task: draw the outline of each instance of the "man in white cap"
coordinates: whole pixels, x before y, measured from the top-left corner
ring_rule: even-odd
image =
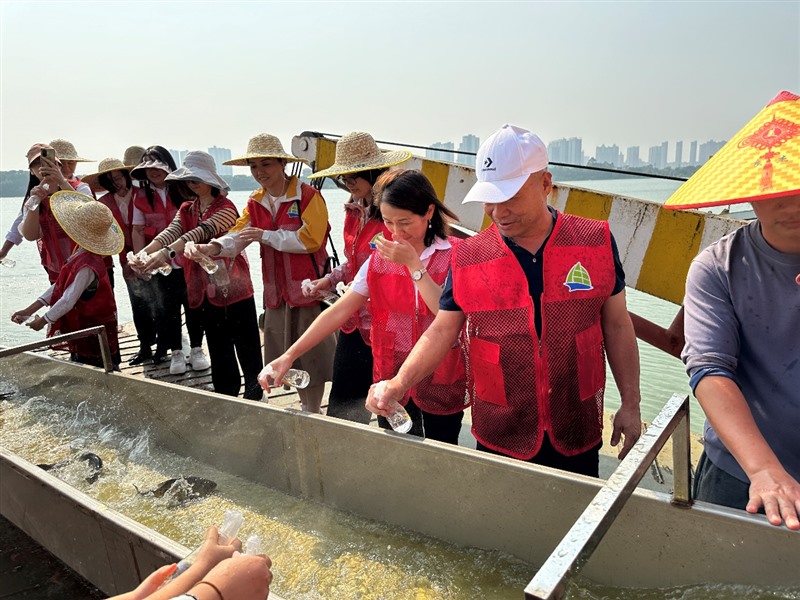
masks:
[[[464,326],[473,427],[479,450],[597,477],[601,442],[606,353],[621,395],[621,408],[616,412],[611,442],[615,447],[624,435],[620,458],[624,457],[641,434],[638,353],[633,327],[626,308],[624,273],[607,223],[559,213],[546,204],[552,185],[545,145],[536,134],[507,124],[483,143],[477,155],[477,181],[463,202],[482,202],[493,225],[456,248],[436,319],[393,379],[388,381],[381,402],[370,395],[366,407],[379,414],[387,414],[388,403],[435,369]]]

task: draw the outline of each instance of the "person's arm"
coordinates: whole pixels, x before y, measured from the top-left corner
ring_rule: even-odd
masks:
[[[640,394],[640,369],[638,348],[633,326],[627,310],[624,290],[607,299],[602,308],[601,321],[606,352],[609,364],[620,394],[621,406],[613,417],[613,430],[610,442],[612,446],[617,446],[622,436],[624,436],[623,446],[618,455],[619,460],[624,458],[641,435]]]
[[[383,395],[379,401],[374,398],[374,386],[370,388],[369,394],[366,402],[366,408],[376,414],[387,416],[391,413],[390,404],[394,401],[399,401],[406,391],[418,383],[424,378],[432,373],[437,366],[443,361],[455,342],[465,322],[464,312],[439,310],[433,322],[423,334],[417,342],[394,378],[387,380]]]
[[[667,329],[636,314],[628,311],[635,330],[636,336],[647,343],[677,358],[681,358],[681,353],[685,344],[684,331],[684,310],[682,306]]]
[[[422,260],[411,244],[403,240],[391,241],[381,237],[376,240],[376,250],[384,260],[400,264],[406,267],[410,274],[424,268]],[[425,303],[434,315],[438,313],[442,289],[431,277],[426,271],[422,276],[420,280],[415,282],[417,288]]]
[[[54,303],[44,316],[44,320],[51,324],[62,317],[72,309],[89,286],[95,280],[95,273],[88,267],[82,267],[75,276],[73,280],[56,303]],[[50,297],[44,298],[44,296],[39,299],[49,302]]]
[[[248,209],[246,206],[234,225],[229,229],[227,234],[218,238],[213,239],[207,244],[198,244],[196,247],[198,251],[210,257],[234,257],[240,253],[254,240],[241,236],[240,233],[246,229],[255,229],[250,227],[250,218]]]
[[[189,590],[190,594],[199,600],[266,600],[269,595],[269,589],[273,577],[270,570],[272,563],[268,555],[243,555],[236,552],[232,558],[222,561]]]
[[[800,483],[787,473],[763,437],[754,420],[750,408],[737,384],[729,377],[708,375],[700,380],[695,389],[695,395],[712,426],[722,442],[735,458],[750,480],[750,499],[746,507],[747,512],[756,513],[763,507],[768,520],[774,525],[780,525],[784,520],[788,529],[800,530]]]
[[[18,228],[19,233],[28,241],[37,241],[41,236],[41,229],[39,219],[40,213],[39,204],[42,198],[46,197],[47,191],[41,186],[36,186],[31,190],[31,194],[23,207],[23,216]]]
[[[279,251],[290,253],[307,254],[312,254],[320,249],[326,241],[328,226],[328,214],[326,205],[321,195],[316,193],[301,214],[302,225],[300,229],[293,231],[284,229],[272,230],[265,230],[254,227],[248,227],[239,231],[240,238],[249,242],[257,241],[271,246]]]
[[[353,290],[349,290],[342,298],[338,300],[329,308],[322,312],[304,332],[299,339],[288,348],[285,353],[266,366],[271,367],[274,373],[271,378],[276,386],[281,384],[283,376],[292,365],[295,360],[313,348],[338,329],[357,311],[366,304],[368,298]],[[269,381],[265,381],[267,392],[271,388]]]
[[[13,246],[21,244],[23,237],[19,231],[19,227],[22,221],[24,212],[21,208],[8,231],[5,237],[5,241],[0,251],[0,259],[5,257]]]

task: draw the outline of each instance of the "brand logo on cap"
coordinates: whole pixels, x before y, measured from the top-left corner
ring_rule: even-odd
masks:
[[[492,167],[493,163],[493,160],[489,157],[487,157],[484,162],[484,164],[482,170],[485,171],[496,171],[496,168]]]

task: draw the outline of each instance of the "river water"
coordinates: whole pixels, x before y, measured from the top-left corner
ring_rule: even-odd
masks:
[[[24,242],[8,255],[18,262],[14,268],[0,267],[0,346],[9,346],[42,339],[45,334],[11,322],[8,317],[14,311],[27,306],[48,288],[48,283],[44,270],[40,265],[35,243]],[[686,394],[689,390],[686,376],[681,362],[639,341],[641,366],[642,418],[650,422],[673,393]],[[595,180],[568,182],[572,185],[656,201],[663,201],[677,188],[680,182],[637,178],[616,180]],[[665,327],[670,324],[677,310],[676,305],[628,288],[628,303],[631,310]],[[347,193],[337,189],[325,189],[324,194],[328,204],[332,237],[342,260],[343,203],[348,199]],[[19,210],[21,198],[1,198],[0,203],[0,232],[6,232]],[[117,281],[116,296],[120,323],[130,322],[131,318],[130,304],[123,282]],[[256,296],[260,297],[262,289],[258,251],[254,244],[247,249]],[[619,395],[609,370],[606,398],[607,409],[614,410],[619,406]],[[702,433],[703,420],[699,406],[693,401],[691,427],[695,433]],[[240,209],[244,206],[249,192],[231,192],[230,197]]]

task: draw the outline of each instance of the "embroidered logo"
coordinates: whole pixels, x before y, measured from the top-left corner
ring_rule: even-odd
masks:
[[[570,292],[577,291],[585,291],[593,289],[590,276],[587,270],[582,266],[580,262],[577,262],[570,270],[563,284],[568,288]]]
[[[288,209],[287,213],[289,217],[300,218],[300,209],[299,202],[295,201]]]

